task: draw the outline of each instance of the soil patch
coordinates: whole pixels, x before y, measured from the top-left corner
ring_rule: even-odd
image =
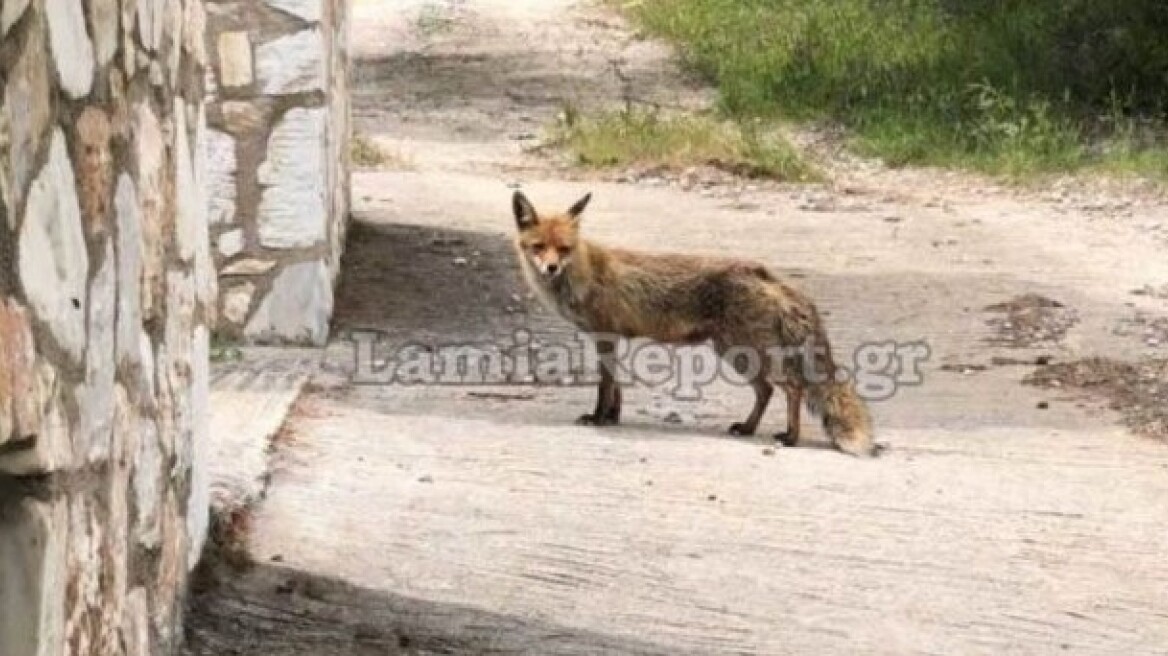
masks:
[[[1002,315],[988,319],[986,324],[996,330],[996,335],[989,339],[990,343],[1020,348],[1047,346],[1060,342],[1071,328],[1079,322],[1078,312],[1056,300],[1032,293],[1018,296],[1008,301],[984,307],[985,311]]]
[[[1096,357],[1071,362],[1054,364],[1041,367],[1024,379],[1024,383],[1046,388],[1060,388],[1084,390],[1107,401],[1110,408],[1122,413],[1126,425],[1138,434],[1168,441],[1168,359],[1155,359],[1134,363],[1130,363]]]

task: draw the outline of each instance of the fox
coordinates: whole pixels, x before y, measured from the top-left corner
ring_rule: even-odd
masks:
[[[838,451],[860,457],[877,456],[868,408],[849,380],[839,380],[823,320],[810,298],[777,278],[765,265],[749,260],[627,250],[603,245],[581,237],[581,220],[593,194],[587,193],[564,212],[541,214],[520,190],[511,199],[517,230],[514,244],[523,278],[543,305],[586,333],[649,339],[663,344],[712,344],[717,353],[741,374],[755,373],[749,381],[755,395],[753,408],[745,420],[731,425],[728,432],[737,436],[754,436],[777,385],[787,396],[787,428],[773,437],[785,446],[794,447],[799,443],[802,405],[821,417],[824,430]],[[600,426],[618,424],[621,418],[622,392],[615,379],[614,344],[599,341],[600,377],[594,411],[579,417],[577,423]],[[783,358],[758,358],[754,373],[741,358],[730,358],[736,347],[748,347],[760,355],[780,346]]]

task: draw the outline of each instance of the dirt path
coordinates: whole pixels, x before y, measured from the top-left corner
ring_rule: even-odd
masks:
[[[612,16],[563,0],[355,1],[357,126],[409,165],[354,176],[355,217],[329,360],[284,433],[268,497],[252,519],[249,550],[259,564],[195,598],[190,634],[194,654],[704,654],[1001,653],[1168,654],[1168,446],[1126,433],[1118,414],[1069,392],[1022,386],[1033,366],[993,365],[994,358],[1072,360],[1094,354],[1129,360],[1164,355],[1165,343],[1127,327],[1136,315],[1166,316],[1168,300],[1131,290],[1168,283],[1158,224],[1168,225],[1162,203],[1129,197],[1093,203],[1074,190],[1050,196],[1005,192],[961,176],[839,167],[832,186],[756,190],[745,183],[687,192],[654,178],[630,185],[593,180],[522,152],[567,100],[585,107],[619,103],[629,91],[669,106],[701,105],[708,93],[686,81],[659,46],[635,40]],[[872,406],[881,439],[892,446],[878,461],[857,461],[823,449],[773,449],[772,443],[728,438],[723,431],[749,409],[749,393],[723,384],[698,403],[677,402],[656,390],[634,389],[626,398],[627,423],[615,429],[578,428],[570,421],[593,402],[590,388],[351,385],[351,330],[380,329],[388,344],[505,341],[523,327],[545,344],[570,338],[567,328],[525,300],[508,246],[510,185],[518,183],[539,203],[566,205],[589,189],[596,193],[585,227],[597,239],[629,246],[755,257],[794,278],[826,311],[841,352],[872,341],[928,341],[933,356],[923,367],[924,382]],[[1001,344],[986,306],[1035,293],[1066,306],[1032,335],[1016,320],[1005,337],[1034,346]],[[771,409],[767,432],[782,422],[781,409]]]

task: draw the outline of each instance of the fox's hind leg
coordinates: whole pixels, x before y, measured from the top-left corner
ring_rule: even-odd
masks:
[[[775,434],[775,439],[785,446],[792,447],[797,446],[800,436],[801,414],[803,392],[800,387],[792,385],[781,385],[782,390],[785,394],[787,402],[787,416],[788,426],[787,431]]]
[[[745,421],[732,424],[729,430],[730,434],[740,436],[749,436],[754,434],[773,394],[773,385],[761,377],[760,377],[751,384],[755,392],[755,404],[750,414]]]
[[[614,382],[610,387],[611,402],[606,414],[606,416],[613,425],[619,423],[622,403],[622,391],[620,385]]]

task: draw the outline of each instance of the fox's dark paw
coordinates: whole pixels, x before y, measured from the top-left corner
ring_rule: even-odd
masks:
[[[785,431],[774,434],[774,439],[785,447],[796,447],[799,440],[798,436],[793,436],[789,431]]]
[[[738,422],[731,425],[728,432],[732,435],[737,436],[752,436],[756,430],[742,422]]]
[[[618,417],[615,413],[610,412],[599,415],[594,413],[584,414],[577,419],[576,423],[580,425],[603,426],[614,425],[618,423]]]

